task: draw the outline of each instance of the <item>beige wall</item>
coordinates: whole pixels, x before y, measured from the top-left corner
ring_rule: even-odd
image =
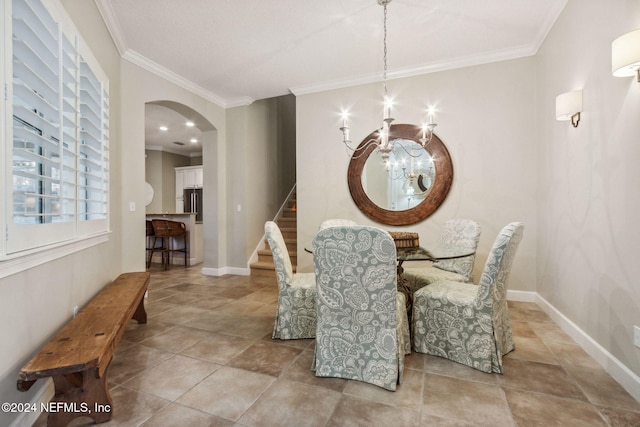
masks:
[[[452,217],[476,218],[483,226],[476,271],[481,270],[496,233],[509,221],[525,222],[525,235],[513,267],[510,289],[535,291],[637,375],[640,371],[640,350],[632,345],[632,325],[640,323],[640,298],[636,278],[640,276],[640,264],[636,261],[640,231],[636,224],[640,211],[640,169],[633,164],[640,154],[640,83],[610,76],[610,43],[615,37],[640,26],[640,4],[634,0],[622,0],[604,8],[601,0],[570,0],[537,56],[388,82],[398,105],[394,112],[397,123],[421,123],[427,104],[438,104],[437,131],[452,155],[455,176],[450,195],[438,211],[422,223],[398,229],[418,231],[422,242],[432,242],[444,221]],[[109,242],[0,280],[0,320],[5,347],[0,354],[0,399],[5,402],[30,401],[45,382],[39,381],[28,394],[15,391],[17,369],[71,316],[74,305],[84,305],[99,289],[122,272],[144,270],[144,104],[149,101],[170,100],[187,105],[206,117],[216,129],[203,135],[205,202],[210,206],[205,215],[205,268],[244,267],[251,242],[276,203],[262,193],[281,195],[286,184],[271,186],[271,172],[277,163],[263,144],[262,132],[272,133],[271,108],[285,108],[290,114],[292,105],[274,106],[267,100],[228,114],[224,109],[120,58],[93,2],[82,0],[62,0],[110,80],[111,116],[111,233]],[[381,84],[372,84],[298,97],[295,103],[296,114],[299,256],[299,271],[311,271],[311,257],[301,249],[309,244],[322,219],[339,217],[376,225],[356,210],[345,182],[348,160],[341,143],[339,111],[346,106],[352,110],[352,138],[357,141],[379,126]],[[585,110],[579,128],[554,120],[554,97],[564,91],[584,88]],[[0,412],[0,425],[9,425],[15,417]],[[254,119],[257,123],[253,129],[241,129]],[[136,202],[137,210],[129,212],[129,202]],[[233,230],[245,233],[238,241]]]
[[[122,223],[120,213],[123,209],[120,192],[123,183],[121,157],[123,150],[120,116],[121,109],[119,67],[120,59],[94,3],[83,0],[63,0],[63,4],[75,22],[85,41],[90,47],[109,79],[110,85],[110,153],[111,183],[110,206],[111,210],[110,225],[112,231],[107,242],[5,278],[0,279],[0,322],[2,334],[2,350],[0,354],[0,401],[5,402],[29,402],[49,383],[40,379],[29,392],[23,393],[16,390],[17,373],[38,348],[42,345],[72,317],[74,306],[82,306],[105,285],[115,278],[122,270],[120,254],[122,241],[120,232]],[[0,425],[9,426],[19,414],[0,412]],[[142,197],[139,202],[144,206]]]
[[[521,59],[390,81],[388,86],[397,106],[392,114],[398,123],[422,123],[426,118],[426,107],[433,103],[438,107],[436,132],[446,145],[451,155],[454,169],[454,180],[450,193],[442,206],[429,218],[417,224],[404,227],[393,227],[376,224],[361,213],[352,201],[347,185],[348,158],[341,141],[340,110],[349,106],[351,121],[351,138],[357,143],[381,125],[382,110],[381,106],[382,84],[372,84],[297,97],[298,254],[298,271],[312,271],[312,257],[302,249],[310,243],[322,220],[330,218],[348,218],[364,224],[378,225],[387,230],[395,229],[419,232],[421,243],[432,243],[445,220],[456,217],[471,218],[480,222],[482,229],[476,273],[481,271],[491,246],[499,230],[511,221],[522,221],[525,225],[525,235],[513,267],[510,289],[534,291],[536,286],[536,196],[538,178],[536,160],[538,139],[535,118],[535,58]]]
[[[144,193],[145,172],[144,167],[144,122],[146,102],[164,100],[173,101],[184,105],[198,112],[210,122],[216,130],[203,136],[204,153],[203,174],[204,202],[218,207],[226,206],[224,182],[220,177],[227,173],[225,147],[225,113],[224,109],[141,68],[127,61],[122,61],[121,68],[122,94],[126,94],[126,100],[122,112],[122,131],[127,141],[127,155],[122,159],[123,167],[123,181],[130,183],[122,189],[123,206],[128,207],[131,201],[142,207],[134,212],[126,211],[115,213],[123,216],[123,234],[123,270],[144,270],[144,264]],[[204,219],[203,232],[205,239],[205,263],[217,264],[225,252],[227,240],[218,236],[219,230],[225,227],[225,217],[206,210]]]
[[[527,58],[392,81],[388,85],[399,105],[393,114],[397,122],[419,123],[424,118],[412,112],[432,103],[438,104],[437,131],[452,155],[455,173],[452,191],[443,205],[432,217],[416,225],[401,228],[420,232],[421,241],[431,241],[444,220],[453,216],[478,219],[483,227],[476,273],[482,267],[492,240],[501,226],[514,219],[525,223],[525,235],[513,267],[510,289],[538,292],[544,302],[574,332],[583,346],[602,356],[597,359],[635,395],[640,397],[640,350],[633,345],[633,325],[640,325],[640,294],[637,282],[640,272],[637,259],[640,230],[636,223],[640,212],[640,169],[634,163],[640,156],[640,84],[633,79],[611,77],[611,42],[620,35],[640,27],[640,2],[630,0],[604,4],[598,0],[570,0],[536,56]],[[340,144],[339,111],[348,106],[352,113],[352,139],[357,142],[380,124],[367,118],[380,116],[380,85],[367,85],[298,97],[298,270],[311,271],[312,258],[301,249],[309,244],[321,220],[333,217],[350,218],[365,224],[373,224],[355,208],[346,186],[347,159]],[[555,97],[563,92],[584,88],[584,112],[578,128],[555,120]]]
[[[640,325],[640,288],[638,282],[640,275],[640,230],[637,219],[640,215],[640,169],[636,164],[640,156],[640,84],[633,78],[617,78],[611,76],[611,42],[620,35],[640,27],[640,1],[622,0],[605,4],[599,0],[570,0],[537,55],[537,91],[539,108],[535,117],[538,127],[537,157],[540,172],[537,190],[537,215],[539,223],[537,255],[537,292],[591,338],[636,374],[640,376],[640,349],[633,346],[633,325]],[[584,110],[578,129],[554,119],[555,97],[564,92],[583,88]]]
[[[39,380],[27,394],[16,391],[17,371],[64,323],[71,319],[74,306],[83,306],[105,285],[124,271],[145,271],[144,206],[145,161],[144,138],[144,114],[146,101],[171,100],[187,105],[207,118],[216,129],[203,135],[204,148],[209,156],[204,159],[205,188],[209,188],[209,201],[222,209],[227,205],[223,176],[227,173],[224,138],[225,130],[225,109],[121,59],[94,3],[84,0],[63,0],[63,4],[106,73],[110,83],[110,155],[111,165],[110,223],[112,232],[108,242],[56,260],[0,280],[0,321],[3,326],[3,341],[8,344],[0,354],[0,396],[4,402],[22,402],[32,400],[48,382]],[[226,216],[212,212],[204,219],[210,223],[205,231],[205,251],[209,251],[211,263],[225,265],[226,236],[218,236],[218,230],[224,229]],[[0,413],[0,425],[10,425],[16,418],[16,414]],[[136,209],[130,212],[130,202],[135,203]]]
[[[146,205],[145,213],[163,213],[167,212],[172,213],[176,211],[175,167],[189,166],[193,165],[192,158],[174,153],[152,150],[145,150],[145,179],[154,189],[154,197],[150,205]],[[201,165],[202,157],[196,157],[201,162],[194,165]]]
[[[241,243],[232,247],[228,252],[227,266],[246,270],[248,261],[257,245],[261,243],[264,232],[264,222],[273,219],[295,183],[295,100],[293,96],[285,96],[257,101],[248,106],[232,108],[227,111],[227,132],[229,151],[229,159],[240,168],[228,176],[229,200],[227,215],[227,240]]]
[[[278,116],[276,141],[278,152],[278,199],[284,201],[296,183],[296,97],[292,95],[288,95],[275,98],[275,108]]]

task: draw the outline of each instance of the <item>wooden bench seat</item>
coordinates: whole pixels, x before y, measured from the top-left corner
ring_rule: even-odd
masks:
[[[52,402],[62,402],[58,407],[79,409],[67,411],[49,411],[47,426],[65,426],[74,418],[81,416],[89,416],[97,423],[105,422],[111,419],[112,400],[107,386],[107,371],[113,355],[130,319],[134,319],[141,323],[146,323],[147,317],[144,305],[144,296],[149,284],[150,274],[146,272],[123,273],[115,281],[108,285],[73,319],[20,370],[17,386],[19,391],[27,391],[40,378],[53,377],[55,392]]]

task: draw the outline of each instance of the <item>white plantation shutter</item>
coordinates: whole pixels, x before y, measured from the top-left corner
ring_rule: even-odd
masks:
[[[80,74],[80,130],[78,199],[79,217],[80,221],[99,220],[107,218],[108,201],[107,194],[109,170],[108,169],[108,125],[108,96],[101,83],[86,62],[81,59]]]
[[[7,208],[4,253],[10,254],[80,238],[86,235],[108,230],[109,159],[108,154],[108,83],[89,51],[84,46],[59,4],[51,0],[12,0],[4,14],[11,13],[11,73],[5,73],[5,116],[11,125],[4,136],[4,144],[11,181],[7,183]]]

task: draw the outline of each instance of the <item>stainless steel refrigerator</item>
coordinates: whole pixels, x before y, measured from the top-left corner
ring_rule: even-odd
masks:
[[[196,223],[202,223],[203,219],[202,188],[195,188],[193,189],[184,189],[184,196],[183,200],[184,206],[184,212],[187,213],[196,212]]]

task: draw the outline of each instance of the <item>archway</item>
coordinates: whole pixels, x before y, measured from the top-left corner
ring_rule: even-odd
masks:
[[[161,217],[188,223],[190,250],[189,259],[191,265],[202,263],[204,258],[204,246],[215,248],[215,244],[208,244],[207,240],[213,238],[214,243],[217,230],[214,213],[206,214],[207,210],[213,210],[217,205],[217,189],[207,187],[206,182],[214,182],[217,175],[215,157],[217,138],[217,131],[211,122],[194,109],[175,101],[161,100],[145,103],[145,176],[147,196],[145,213],[148,219]],[[197,196],[202,203],[186,204],[184,194]],[[175,262],[183,262],[180,256]]]

